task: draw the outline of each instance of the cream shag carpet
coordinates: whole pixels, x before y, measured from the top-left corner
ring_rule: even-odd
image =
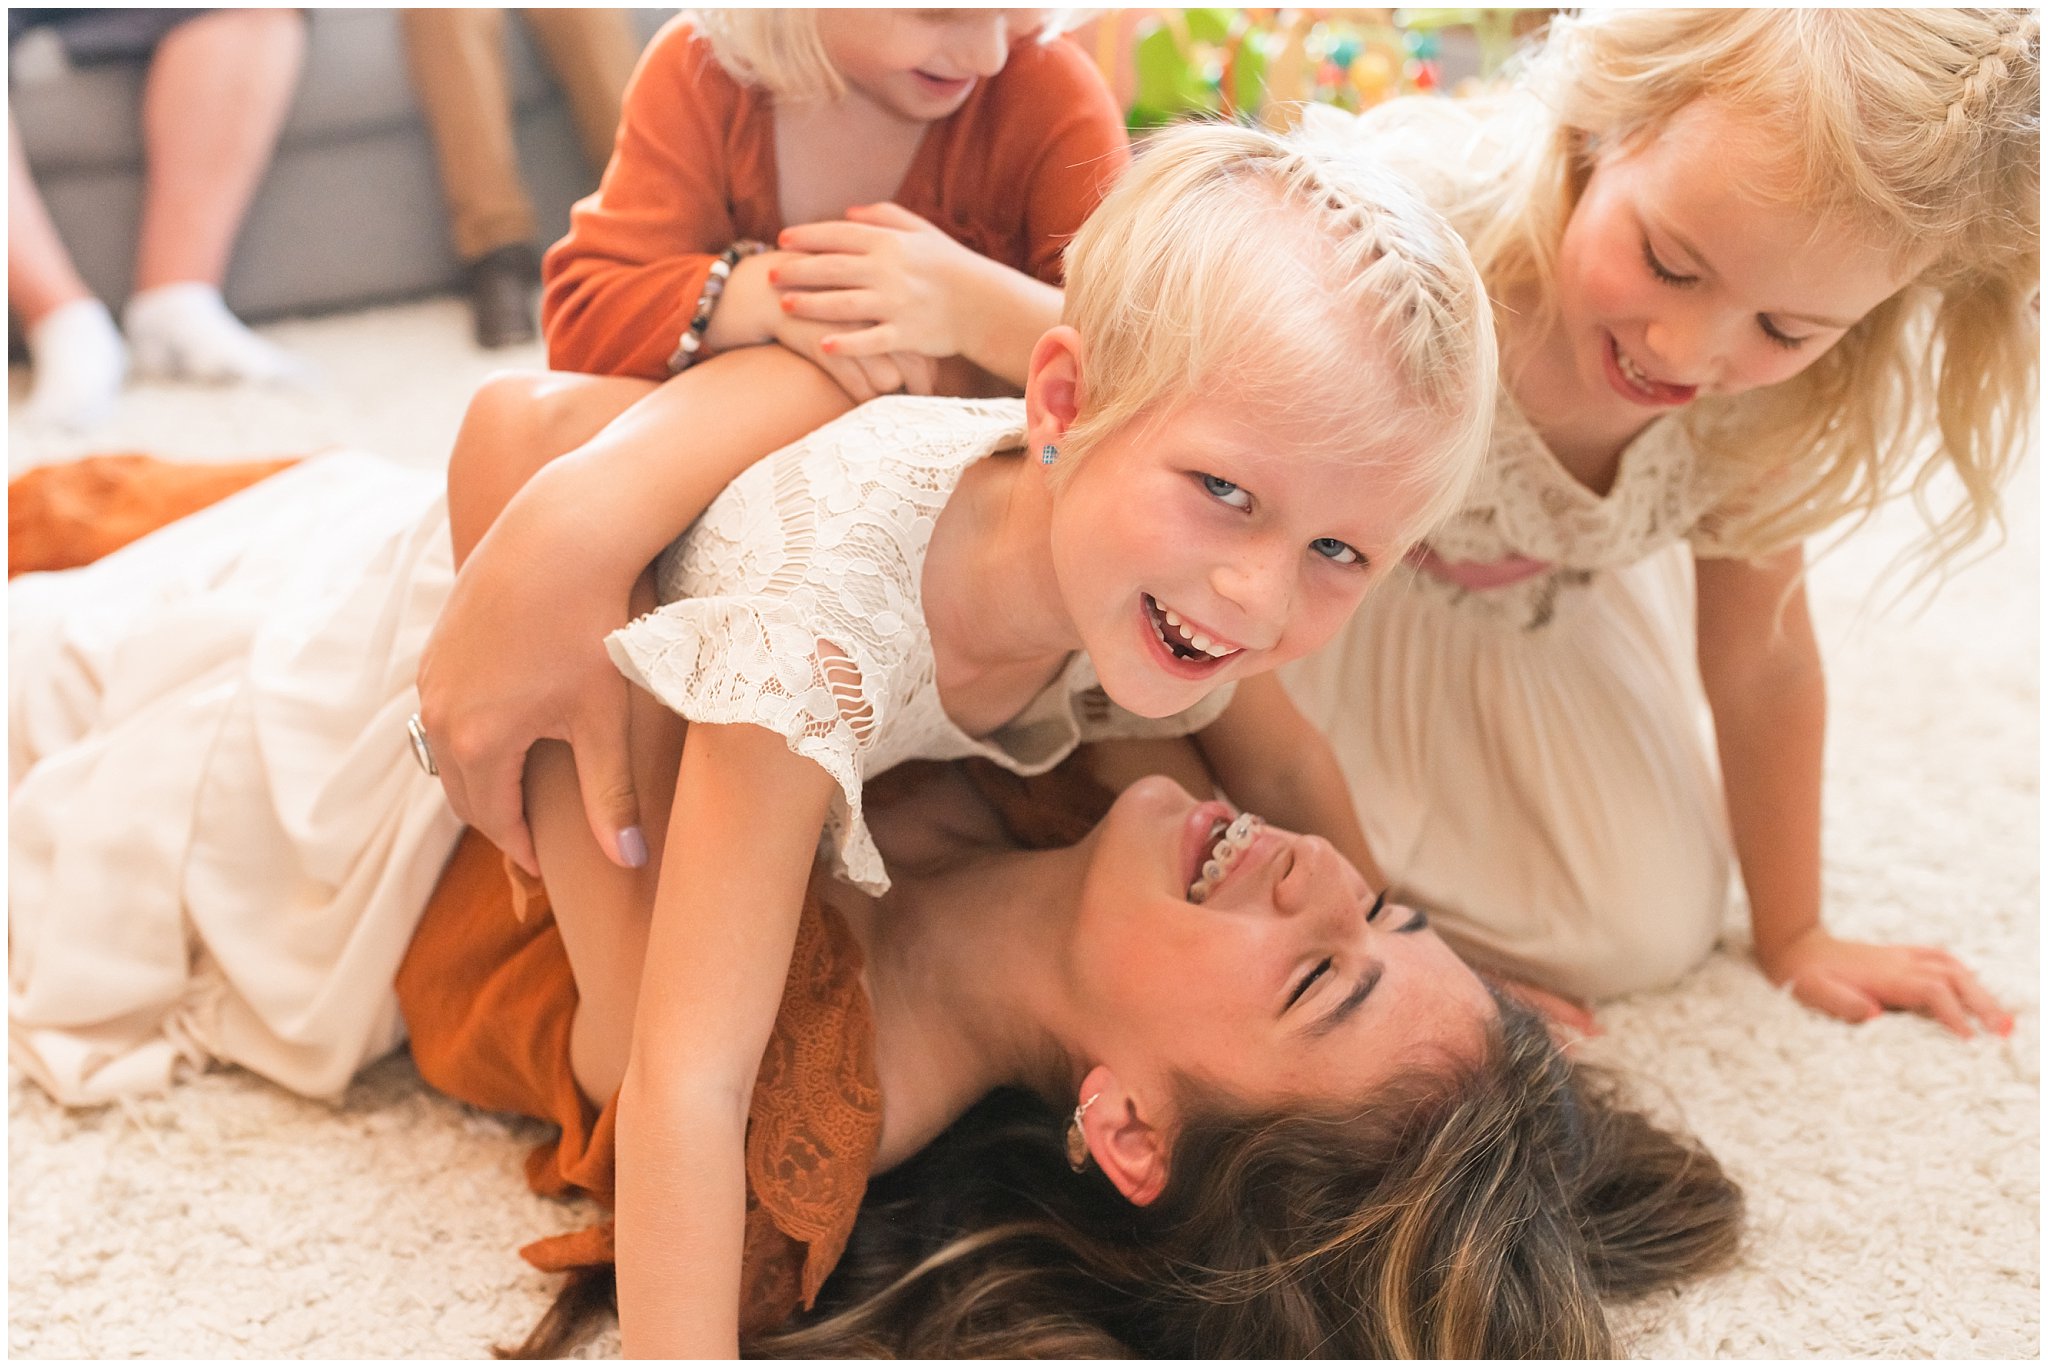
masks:
[[[1741,935],[1679,989],[1607,1005],[1590,1056],[1623,1068],[1709,1142],[1749,1190],[1750,1228],[1741,1265],[1714,1280],[1618,1312],[1634,1353],[1660,1357],[2035,1357],[2040,1353],[2038,1092],[2039,727],[2038,464],[2030,462],[2010,496],[2011,541],[1952,580],[1923,612],[1875,609],[1870,586],[1914,526],[1903,510],[1863,533],[1815,572],[1812,589],[1833,685],[1826,821],[1828,915],[1843,933],[1948,944],[2020,1015],[2013,1038],[1959,1042],[1924,1020],[1894,1016],[1857,1028],[1820,1018],[1768,987],[1744,958]],[[211,1073],[160,1099],[67,1115],[17,1076],[9,1084],[9,1350],[16,1356],[475,1357],[524,1333],[551,1297],[551,1282],[514,1256],[523,1240],[582,1224],[590,1210],[543,1201],[525,1190],[519,1163],[537,1128],[466,1109],[426,1090],[402,1055],[368,1070],[338,1109],[292,1097],[241,1072]],[[443,458],[471,386],[498,364],[538,365],[537,349],[484,355],[469,346],[462,306],[444,300],[266,330],[321,368],[320,387],[284,395],[137,387],[108,427],[85,438],[52,438],[11,428],[10,470],[90,450],[139,449],[206,460],[350,443],[429,467]],[[616,1353],[615,1334],[590,1351]]]

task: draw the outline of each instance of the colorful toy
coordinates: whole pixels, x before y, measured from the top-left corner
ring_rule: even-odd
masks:
[[[1136,84],[1128,122],[1135,133],[1190,116],[1238,118],[1283,128],[1296,120],[1295,106],[1311,100],[1357,111],[1398,95],[1444,91],[1443,35],[1469,29],[1476,41],[1479,71],[1457,80],[1456,93],[1468,95],[1494,78],[1510,54],[1517,18],[1530,12],[1507,9],[1210,9],[1160,10],[1140,23],[1132,45]]]

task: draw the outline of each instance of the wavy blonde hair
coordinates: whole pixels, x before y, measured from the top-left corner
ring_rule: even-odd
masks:
[[[1758,555],[1789,545],[1849,516],[1856,527],[1892,496],[1910,491],[1929,528],[1914,558],[1931,571],[2001,521],[1998,491],[2023,453],[2038,365],[2039,137],[2039,18],[2025,10],[1617,10],[1558,20],[1526,61],[1515,91],[1488,110],[1489,174],[1466,177],[1445,211],[1464,230],[1493,297],[1531,288],[1554,309],[1556,249],[1600,147],[1637,148],[1652,142],[1682,108],[1705,97],[1782,134],[1788,153],[1785,181],[1762,189],[1852,229],[1901,262],[1932,252],[1931,262],[1794,379],[1738,397],[1700,401],[1684,418],[1695,440],[1716,458],[1749,466],[1719,539],[1737,554]],[[1959,481],[1964,497],[1944,511],[1929,497],[1944,469]]]
[[[1202,393],[1302,417],[1313,431],[1301,450],[1338,459],[1397,450],[1394,479],[1422,492],[1406,541],[1419,540],[1459,508],[1484,461],[1496,392],[1497,355],[1492,320],[1477,270],[1459,234],[1400,177],[1358,156],[1355,146],[1310,132],[1283,135],[1221,123],[1195,123],[1156,133],[1066,251],[1064,319],[1081,334],[1085,347],[1080,414],[1062,440],[1058,479],[1108,433],[1162,414],[1171,405]]]
[[[845,96],[846,86],[819,39],[816,8],[754,8],[709,7],[685,11],[690,22],[710,45],[713,57],[734,81],[762,88],[776,99],[793,102],[833,101]],[[1038,42],[1049,42],[1090,11],[1047,8],[1043,24],[1033,34]]]

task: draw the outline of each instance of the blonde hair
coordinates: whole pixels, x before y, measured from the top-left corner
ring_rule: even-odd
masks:
[[[747,8],[721,7],[687,10],[690,23],[709,43],[714,59],[735,81],[764,89],[776,100],[795,103],[836,101],[846,94],[845,81],[832,63],[819,36],[816,8]],[[1034,38],[1049,43],[1088,11],[1049,8]]]
[[[846,93],[845,83],[830,61],[819,36],[815,8],[743,8],[721,7],[688,10],[690,22],[709,44],[715,61],[737,82],[761,87],[777,100],[797,102],[838,100]]]
[[[1931,263],[1794,379],[1735,398],[1701,400],[1684,417],[1694,441],[1740,477],[1716,538],[1733,553],[1754,556],[1788,546],[1852,514],[1851,530],[1893,495],[1909,489],[1929,527],[1916,558],[1933,570],[2001,520],[1997,491],[2021,457],[2038,363],[2039,22],[2023,10],[1613,10],[1554,20],[1546,40],[1527,61],[1518,89],[1489,114],[1498,162],[1465,182],[1445,211],[1465,232],[1494,299],[1530,287],[1554,310],[1556,247],[1593,167],[1595,146],[1631,149],[1651,143],[1683,107],[1707,97],[1784,141],[1787,176],[1762,191],[1851,228],[1899,262],[1933,251]],[[1944,469],[1961,482],[1962,502],[1938,513],[1929,494]]]
[[[1084,338],[1081,412],[1062,440],[1059,478],[1103,436],[1203,392],[1306,415],[1317,431],[1311,449],[1339,458],[1406,443],[1404,478],[1423,494],[1407,540],[1418,541],[1460,506],[1484,459],[1495,398],[1497,361],[1492,321],[1477,271],[1460,237],[1405,181],[1357,156],[1356,149],[1306,133],[1283,135],[1225,124],[1193,124],[1150,137],[1134,165],[1077,234],[1066,254],[1065,318]],[[1383,383],[1359,383],[1360,363],[1371,364]]]

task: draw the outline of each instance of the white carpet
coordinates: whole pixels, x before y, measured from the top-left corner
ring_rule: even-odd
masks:
[[[1871,581],[1912,526],[1892,516],[1817,571],[1812,588],[1833,684],[1826,829],[1828,913],[1841,932],[1948,944],[2020,1015],[2013,1039],[1958,1042],[1928,1022],[1896,1016],[1857,1029],[1820,1018],[1771,990],[1743,958],[1724,952],[1680,989],[1606,1007],[1592,1056],[1628,1068],[1706,1139],[1748,1188],[1752,1222],[1742,1264],[1724,1276],[1619,1313],[1636,1353],[1649,1356],[2037,1357],[2040,1351],[2038,983],[2039,831],[2039,475],[2031,463],[2012,495],[2013,541],[1951,582],[1924,613],[1863,611]],[[219,1073],[130,1108],[67,1116],[16,1077],[9,1084],[9,1349],[15,1356],[474,1357],[524,1333],[550,1297],[550,1282],[513,1255],[521,1241],[582,1223],[586,1209],[540,1201],[524,1189],[519,1162],[537,1130],[473,1112],[426,1091],[402,1057],[370,1070],[337,1110],[291,1097],[238,1072]],[[86,439],[51,440],[11,430],[10,471],[86,450],[138,449],[200,458],[288,452],[347,442],[430,467],[444,457],[470,387],[497,364],[537,364],[537,349],[484,355],[469,346],[462,307],[449,300],[265,330],[321,367],[324,390],[258,396],[154,387],[131,391],[111,427]]]

